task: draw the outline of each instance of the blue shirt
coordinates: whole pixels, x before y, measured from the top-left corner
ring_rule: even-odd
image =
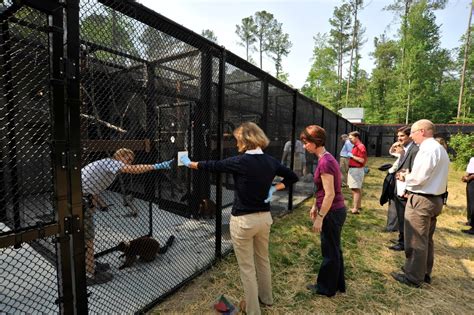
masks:
[[[232,173],[235,185],[234,200],[232,210],[232,215],[238,216],[256,212],[270,211],[270,204],[263,201],[268,197],[268,192],[275,176],[283,177],[282,183],[287,187],[298,181],[298,177],[292,170],[281,164],[278,160],[271,156],[263,153],[261,150],[252,150],[253,155],[248,153],[220,160],[199,161],[198,164],[199,169],[215,172]],[[262,153],[254,153],[259,151]]]
[[[340,156],[343,157],[349,157],[348,154],[352,152],[353,145],[350,140],[347,139],[344,144],[340,152]]]

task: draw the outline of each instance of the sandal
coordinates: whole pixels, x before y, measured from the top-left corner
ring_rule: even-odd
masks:
[[[352,214],[360,214],[360,213],[359,209],[352,209],[350,210]]]

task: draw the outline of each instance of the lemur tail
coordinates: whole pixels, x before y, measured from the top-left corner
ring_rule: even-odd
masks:
[[[173,243],[175,239],[175,236],[173,235],[171,235],[168,239],[165,245],[166,246],[161,247],[159,251],[159,254],[164,254]]]

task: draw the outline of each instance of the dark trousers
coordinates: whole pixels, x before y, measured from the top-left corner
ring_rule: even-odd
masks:
[[[398,243],[403,246],[404,246],[404,222],[406,203],[406,199],[397,195],[395,196],[394,197],[395,205],[397,212],[398,225],[399,233]]]
[[[471,227],[474,228],[474,180],[469,181],[466,186],[467,206],[467,215],[468,223],[469,221]]]
[[[344,266],[343,255],[341,245],[341,236],[342,228],[346,218],[347,212],[346,208],[336,210],[332,210],[328,212],[324,219],[320,236],[323,260],[320,267],[317,280],[317,289],[318,293],[328,296],[332,296],[336,294],[337,290],[344,293],[346,289],[345,285]]]

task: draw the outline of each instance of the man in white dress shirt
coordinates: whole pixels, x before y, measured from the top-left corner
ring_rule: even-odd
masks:
[[[397,175],[398,179],[406,182],[406,190],[408,197],[405,212],[405,251],[406,261],[402,269],[404,273],[391,273],[395,280],[408,285],[419,287],[425,282],[430,284],[434,258],[434,250],[433,235],[436,227],[437,217],[441,212],[443,205],[443,199],[447,189],[449,158],[445,149],[433,138],[434,126],[431,121],[423,119],[414,123],[411,129],[411,137],[415,143],[419,145],[419,151],[415,158],[411,172],[402,172]]]

